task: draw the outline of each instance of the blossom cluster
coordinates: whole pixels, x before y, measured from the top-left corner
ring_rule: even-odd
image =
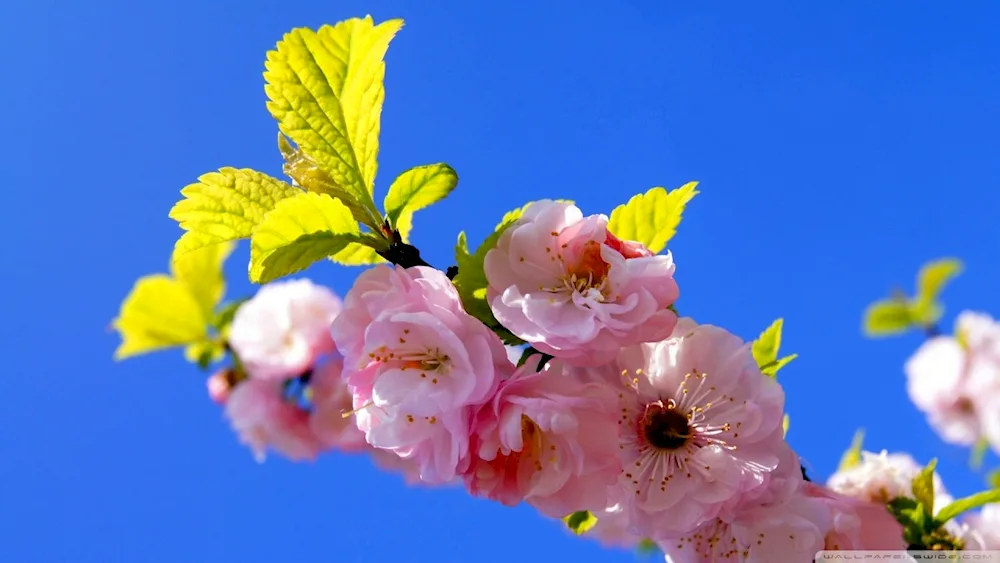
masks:
[[[1000,489],[953,500],[931,463],[922,468],[907,454],[864,452],[857,443],[826,484],[811,481],[786,437],[785,393],[775,376],[795,355],[779,357],[781,321],[750,343],[723,328],[677,315],[678,288],[672,252],[665,251],[695,190],[695,181],[670,192],[657,186],[604,214],[586,216],[573,202],[542,200],[508,213],[480,249],[470,252],[460,234],[453,267],[443,272],[428,265],[408,241],[415,213],[445,198],[458,185],[458,173],[445,163],[414,166],[391,181],[380,208],[374,200],[386,49],[404,22],[366,17],[287,33],[266,56],[267,107],[278,124],[285,181],[251,169],[222,168],[185,187],[170,214],[184,232],[175,246],[170,275],[154,274],[137,280],[113,325],[123,338],[116,359],[179,346],[206,371],[225,358],[229,365],[209,376],[206,387],[239,438],[260,462],[272,451],[291,460],[311,460],[326,451],[366,454],[413,485],[454,486],[509,507],[524,503],[609,547],[658,546],[669,563],[734,562],[805,563],[821,550],[1000,549]],[[954,336],[931,337],[906,365],[910,397],[946,441],[1000,452],[1000,324],[984,314],[960,314]],[[865,313],[869,336],[932,328],[943,312],[937,296],[962,265],[947,259],[926,265],[918,276],[918,295],[880,300]],[[242,239],[250,239],[249,281],[265,285],[248,301],[221,303],[227,285],[221,266]],[[343,298],[306,279],[278,281],[327,258],[343,265],[368,265]]]
[[[912,402],[926,415],[930,424],[944,441],[957,445],[972,446],[978,443],[987,445],[1000,455],[1000,323],[985,313],[966,311],[957,316],[954,335],[941,335],[929,337],[906,363],[907,389]]]
[[[903,453],[891,453],[883,449],[880,453],[861,451],[857,465],[839,470],[826,483],[831,490],[855,499],[864,500],[883,505],[897,498],[912,497],[912,483],[924,469],[910,455]],[[991,551],[1000,550],[1000,504],[992,503],[985,506],[980,512],[964,516],[963,521],[951,520],[945,524],[945,532],[965,550]],[[935,472],[932,477],[935,514],[955,500],[945,486],[940,476]]]
[[[598,518],[588,535],[609,546],[633,547],[643,540],[655,542],[672,562],[727,561],[802,562],[824,549],[904,549],[903,528],[885,506],[891,498],[909,495],[909,484],[920,469],[913,460],[866,453],[861,464],[834,476],[825,486],[806,480],[797,455],[783,437],[784,392],[775,379],[763,373],[747,342],[719,327],[678,317],[673,306],[679,295],[672,254],[655,254],[639,242],[620,240],[609,231],[606,215],[584,216],[574,204],[543,200],[532,204],[486,254],[487,301],[496,320],[529,348],[507,347],[495,331],[467,312],[452,280],[443,272],[424,266],[375,266],[360,275],[342,302],[329,291],[304,280],[269,284],[235,313],[228,343],[243,369],[220,372],[209,380],[210,395],[223,404],[237,434],[260,457],[270,448],[292,459],[311,459],[324,450],[371,451],[383,466],[403,471],[410,483],[463,485],[470,494],[511,506],[526,502],[551,519],[587,510]],[[995,509],[952,531],[970,546],[989,544],[977,530],[995,525]]]

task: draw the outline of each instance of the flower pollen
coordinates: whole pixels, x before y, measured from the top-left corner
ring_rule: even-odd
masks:
[[[400,346],[390,351],[386,346],[382,346],[368,356],[373,360],[383,364],[390,364],[390,367],[396,367],[402,371],[413,369],[419,372],[419,376],[424,379],[428,378],[428,373],[446,375],[451,371],[451,358],[438,348],[427,348],[407,347],[405,338],[401,336],[399,340]],[[437,384],[439,379],[432,377],[432,383]]]
[[[641,422],[643,430],[643,435],[648,443],[657,449],[670,451],[679,449],[686,444],[692,435],[688,417],[676,410],[673,403],[668,401],[667,406],[659,402],[647,406]]]

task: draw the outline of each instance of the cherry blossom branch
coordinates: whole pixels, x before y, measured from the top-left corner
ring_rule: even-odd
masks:
[[[393,264],[406,268],[417,266],[433,267],[421,258],[419,249],[412,245],[399,241],[391,242],[387,250],[378,252],[381,257]]]

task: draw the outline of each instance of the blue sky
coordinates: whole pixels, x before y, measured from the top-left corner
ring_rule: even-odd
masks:
[[[526,508],[508,509],[452,491],[407,489],[396,476],[376,472],[366,459],[332,455],[310,466],[273,459],[259,466],[237,442],[205,394],[202,376],[173,352],[112,364],[117,338],[104,330],[136,277],[164,270],[179,229],[166,215],[184,185],[223,165],[281,173],[275,124],[264,108],[263,55],[288,30],[370,13],[378,20],[402,16],[408,23],[389,49],[379,188],[409,166],[444,161],[457,168],[462,182],[449,200],[417,216],[414,238],[430,262],[447,266],[458,230],[479,242],[504,211],[542,197],[572,197],[588,213],[608,212],[636,192],[698,180],[702,185],[673,244],[683,312],[751,339],[777,316],[786,318],[785,348],[801,357],[782,372],[792,424],[789,439],[819,477],[829,474],[858,426],[867,427],[869,447],[912,451],[921,462],[937,455],[946,482],[957,495],[976,491],[982,480],[965,470],[966,451],[943,446],[905,397],[902,364],[921,338],[866,342],[859,331],[861,309],[896,283],[908,284],[925,259],[955,254],[967,261],[967,271],[947,292],[949,326],[955,312],[967,306],[998,314],[1000,162],[995,153],[1000,120],[1000,6],[993,2],[664,2],[660,1],[475,3],[282,0],[135,3],[35,1],[5,6],[1,19],[4,131],[1,173],[5,184],[2,257],[5,304],[2,343],[8,361],[7,402],[0,412],[0,557],[14,563],[380,561],[633,561],[632,553],[612,553],[567,535]],[[322,264],[309,274],[344,294],[357,272]],[[245,244],[229,264],[232,297],[247,293]]]

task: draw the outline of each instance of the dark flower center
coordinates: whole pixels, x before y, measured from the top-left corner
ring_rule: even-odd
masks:
[[[975,408],[972,400],[966,397],[962,397],[956,401],[955,406],[961,413],[970,415],[975,413]]]
[[[684,446],[692,435],[691,430],[687,416],[672,408],[665,407],[657,404],[647,406],[643,421],[643,430],[646,441],[655,448],[666,450],[675,450]]]

